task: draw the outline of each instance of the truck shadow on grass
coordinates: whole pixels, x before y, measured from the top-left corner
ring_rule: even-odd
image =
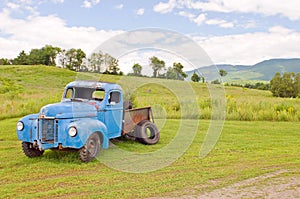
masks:
[[[77,165],[86,164],[86,163],[81,161],[80,158],[79,154],[79,150],[69,148],[71,149],[62,149],[64,150],[54,149],[46,150],[42,156],[33,158],[34,159],[38,158],[41,161],[50,161],[54,163],[72,163]],[[135,145],[135,144],[139,145],[141,144],[133,140],[129,140],[123,137],[121,137],[119,138],[112,139],[109,146],[112,147],[116,147],[115,144],[123,144],[126,149],[127,144],[128,146]],[[91,162],[100,162],[96,159]],[[99,156],[101,156],[101,152],[103,153],[102,149]]]
[[[79,154],[79,150],[78,149],[74,149],[68,148],[70,149],[61,149],[63,150],[55,149],[45,150],[45,151],[42,156],[31,158],[25,158],[30,162],[40,162],[60,164],[85,165],[86,163],[81,161]],[[111,140],[110,145],[110,147],[115,147],[115,144],[123,144],[123,146],[128,147],[135,144],[140,146],[144,146],[137,142],[132,140],[129,140],[123,137],[119,137],[121,138],[116,138]],[[91,164],[98,164],[99,160],[96,159],[91,162]],[[102,152],[103,154],[103,149],[100,150],[100,156],[99,154],[100,157]],[[0,142],[2,141],[1,139]]]
[[[45,151],[44,155],[40,157],[37,157],[41,160],[50,161],[57,163],[72,163],[77,165],[84,164],[80,159],[79,156],[79,151],[77,150],[67,150],[63,151],[55,150],[49,150]]]

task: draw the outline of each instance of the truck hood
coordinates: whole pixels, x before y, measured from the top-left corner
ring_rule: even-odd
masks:
[[[39,115],[39,117],[43,117],[48,118],[46,117],[64,118],[69,118],[88,117],[96,117],[97,115],[97,110],[95,106],[91,104],[89,104],[85,102],[79,102],[63,101],[63,102],[52,104],[47,105],[41,108]]]

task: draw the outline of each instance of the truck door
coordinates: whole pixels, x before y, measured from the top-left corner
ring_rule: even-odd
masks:
[[[113,138],[118,137],[121,135],[122,128],[123,110],[123,104],[122,99],[121,92],[117,90],[113,90],[108,93],[108,97],[104,112],[105,114],[104,120],[108,130],[109,138]]]

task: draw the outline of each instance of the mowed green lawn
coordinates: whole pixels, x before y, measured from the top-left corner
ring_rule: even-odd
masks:
[[[274,171],[285,169],[300,172],[300,122],[274,122],[254,121],[250,122],[238,121],[226,121],[221,136],[212,152],[203,159],[199,158],[199,152],[209,125],[209,120],[201,120],[196,136],[188,150],[177,161],[166,167],[149,173],[127,173],[110,168],[97,160],[87,164],[80,161],[76,152],[64,152],[46,151],[42,157],[31,159],[26,157],[21,150],[21,142],[16,139],[15,124],[18,119],[8,119],[0,121],[0,198],[13,198],[17,197],[24,198],[80,198],[84,197],[99,198],[141,198],[155,196],[176,196],[193,194],[194,195],[228,185],[241,180],[257,176]],[[157,145],[147,146],[131,141],[122,140],[113,142],[119,147],[125,150],[141,153],[158,150],[170,143],[178,130],[180,120],[174,120],[168,119],[161,128],[161,141]],[[196,123],[192,120],[186,120],[191,126]],[[113,147],[107,150],[114,150]],[[123,154],[119,154],[121,159]]]

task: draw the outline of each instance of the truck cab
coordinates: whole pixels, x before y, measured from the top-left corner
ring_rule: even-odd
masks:
[[[160,134],[154,122],[152,114],[151,107],[136,109],[125,110],[124,105],[122,88],[117,84],[103,82],[89,81],[75,81],[66,85],[61,102],[47,105],[41,108],[39,113],[28,115],[20,119],[17,123],[17,133],[18,139],[22,141],[22,147],[26,156],[31,157],[41,156],[46,149],[78,149],[81,160],[87,163],[97,157],[101,148],[107,149],[109,145],[109,140],[115,138],[127,135],[145,144],[155,144],[159,141]]]

